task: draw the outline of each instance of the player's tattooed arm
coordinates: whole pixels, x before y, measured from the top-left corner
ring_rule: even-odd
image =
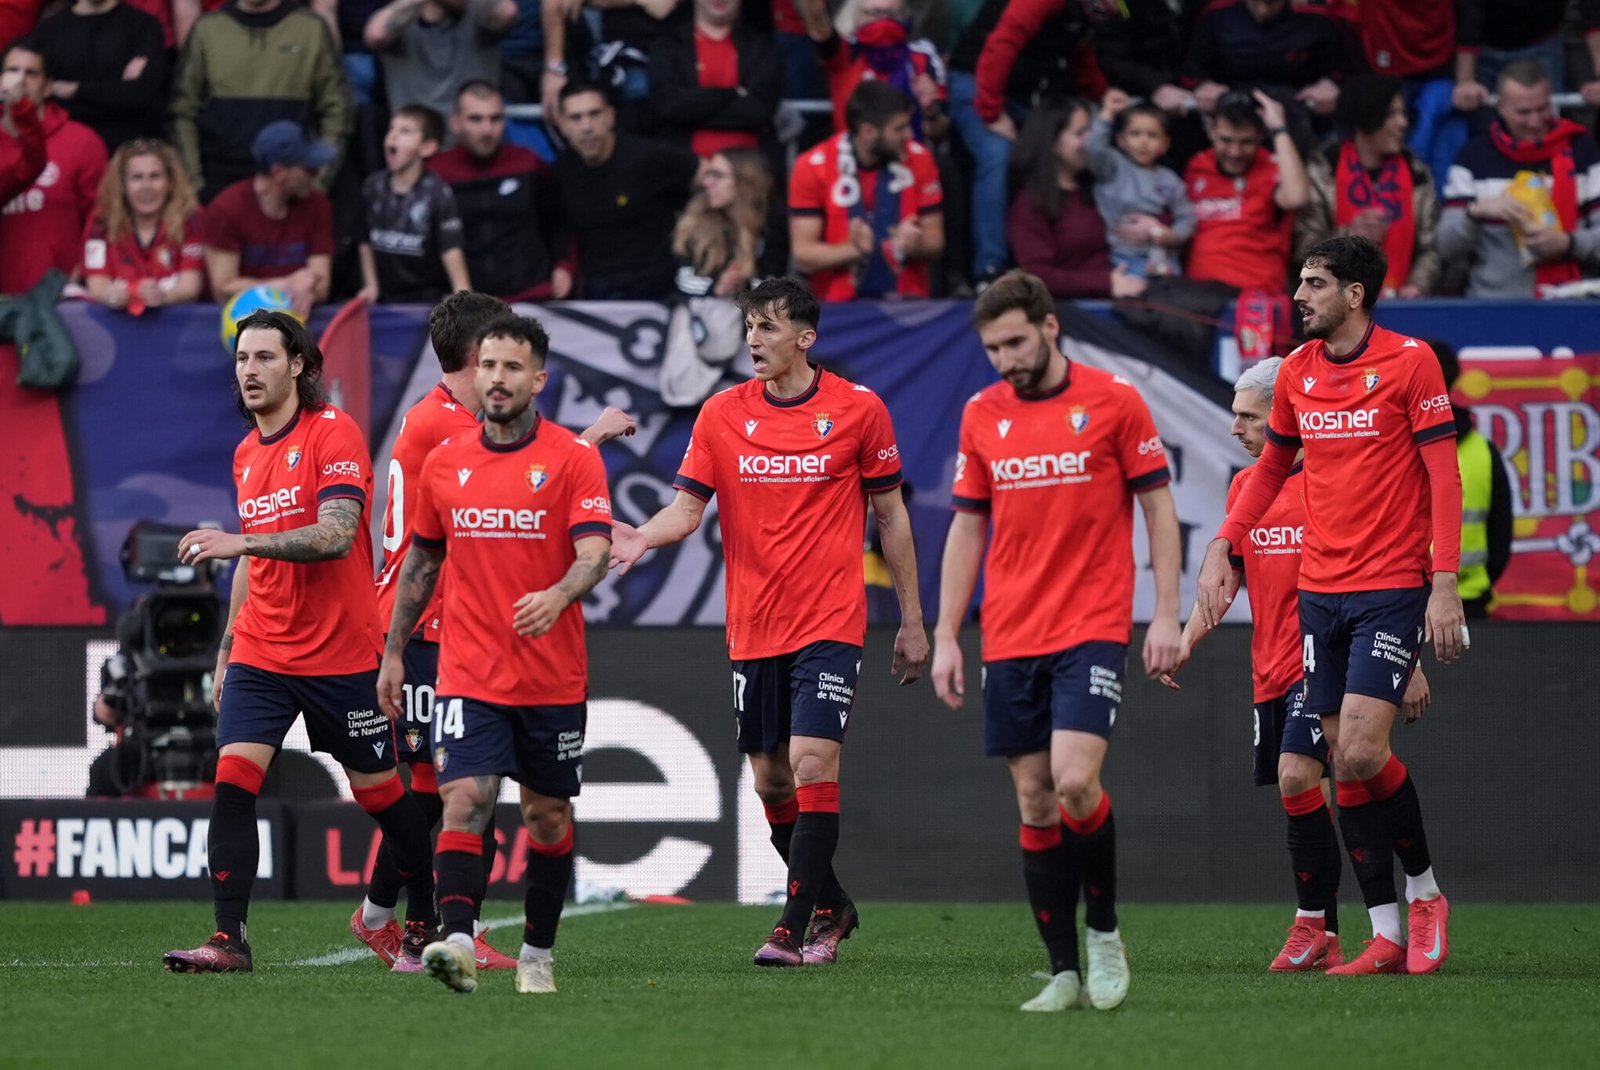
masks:
[[[319,504],[317,524],[286,532],[244,536],[245,553],[252,556],[294,562],[312,562],[341,559],[348,555],[361,528],[361,502],[347,498],[337,498]]]
[[[386,652],[400,653],[414,632],[423,612],[432,598],[445,555],[443,546],[427,546],[414,541],[403,563],[397,583],[395,603],[386,643]]]
[[[512,625],[516,634],[527,637],[537,637],[547,632],[567,608],[577,602],[606,575],[610,554],[610,540],[603,536],[594,535],[581,537],[573,544],[576,558],[563,579],[551,587],[526,594],[513,605]]]
[[[577,558],[561,581],[556,585],[556,589],[571,602],[577,602],[606,575],[609,557],[609,540],[596,537],[581,539],[576,548]]]

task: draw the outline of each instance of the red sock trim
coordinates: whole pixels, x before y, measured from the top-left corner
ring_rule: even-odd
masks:
[[[436,853],[440,854],[452,851],[459,852],[481,857],[483,852],[483,835],[465,831],[448,829],[439,831],[436,846]]]
[[[1282,797],[1284,809],[1290,816],[1302,816],[1313,813],[1324,807],[1325,801],[1320,787],[1313,787],[1295,795]]]
[[[411,791],[416,792],[438,794],[439,788],[436,771],[431,763],[418,763],[411,766]]]
[[[572,852],[574,845],[574,825],[570,821],[563,837],[557,844],[544,844],[529,836],[528,841],[529,850],[535,853],[549,857],[559,857]]]
[[[799,812],[824,812],[839,813],[839,783],[831,781],[804,785],[797,787],[796,800]]]
[[[1070,815],[1064,806],[1059,807],[1062,822],[1078,836],[1091,836],[1103,825],[1111,810],[1111,800],[1108,792],[1102,792],[1102,799],[1094,811],[1087,818],[1077,819]]]
[[[1034,852],[1041,852],[1050,850],[1060,845],[1062,841],[1062,833],[1060,823],[1044,827],[1031,826],[1023,823],[1019,829],[1019,841],[1023,851]]]
[[[764,804],[765,815],[768,823],[774,825],[791,824],[796,821],[800,808],[798,797],[791,797],[784,802],[776,805]]]
[[[1364,785],[1359,781],[1337,781],[1336,786],[1336,797],[1338,804],[1341,808],[1365,805],[1372,801]]]
[[[265,769],[248,759],[236,754],[223,755],[217,762],[216,782],[230,784],[254,795],[259,795],[265,774]]]
[[[1373,801],[1385,801],[1397,792],[1407,777],[1407,769],[1392,753],[1389,760],[1376,776],[1362,782]]]
[[[359,805],[370,814],[380,813],[404,797],[405,790],[399,776],[397,772],[379,784],[362,787],[352,785],[352,792]]]

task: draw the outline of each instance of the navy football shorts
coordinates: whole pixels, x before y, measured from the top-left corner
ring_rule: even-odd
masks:
[[[432,763],[432,728],[439,650],[439,643],[412,637],[404,648],[402,658],[404,677],[403,692],[405,705],[403,714],[397,727],[398,761],[409,764]]]
[[[1090,733],[1109,739],[1120,707],[1127,657],[1127,644],[1105,641],[1087,641],[1052,654],[984,663],[982,684],[985,721],[985,749],[988,756],[1012,756],[1049,750],[1052,731],[1066,730]]]
[[[1300,591],[1299,610],[1303,640],[1303,666],[1307,683],[1306,711],[1315,716],[1339,713],[1345,694],[1367,695],[1399,707],[1420,651],[1429,587],[1329,594]]]
[[[732,661],[738,750],[745,754],[772,754],[796,735],[843,741],[853,703],[863,648],[838,641],[818,641],[793,653],[765,658]]]
[[[240,664],[228,665],[217,724],[217,747],[232,743],[263,743],[279,749],[297,716],[304,715],[311,749],[328,754],[347,769],[370,774],[396,768],[393,726],[377,704],[377,670],[357,674],[318,676],[291,676]]]
[[[1304,680],[1295,682],[1283,696],[1254,705],[1254,783],[1258,786],[1277,784],[1278,757],[1284,753],[1303,754],[1321,762],[1326,770],[1329,760],[1329,746],[1324,736],[1320,718],[1307,713]]]
[[[508,776],[538,794],[558,798],[573,798],[580,793],[587,704],[506,706],[463,697],[440,696],[434,701],[433,762],[440,785],[466,777],[483,775]]]

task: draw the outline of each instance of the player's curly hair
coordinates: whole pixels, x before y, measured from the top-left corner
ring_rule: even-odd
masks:
[[[546,363],[550,350],[550,337],[541,322],[532,316],[521,316],[509,311],[488,321],[480,328],[476,339],[480,349],[483,342],[491,338],[507,339],[518,343],[527,344],[541,367]]]
[[[260,309],[238,321],[236,337],[242,337],[246,331],[253,329],[269,329],[278,331],[289,358],[300,357],[304,363],[295,381],[300,408],[307,412],[319,411],[328,405],[329,401],[322,382],[324,359],[320,349],[312,340],[304,324],[289,313],[277,310]],[[245,404],[236,376],[233,387],[237,407],[249,427],[255,427],[254,416]]]
[[[1362,308],[1370,311],[1375,305],[1380,295],[1388,268],[1386,255],[1379,245],[1367,238],[1351,235],[1341,235],[1321,241],[1308,250],[1303,262],[1305,267],[1326,269],[1343,288],[1355,283],[1363,285]]]

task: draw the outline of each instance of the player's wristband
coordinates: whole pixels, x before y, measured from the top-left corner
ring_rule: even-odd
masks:
[[[1275,127],[1267,130],[1266,133],[1269,141],[1274,140],[1278,136],[1286,134],[1290,131],[1285,127]]]

